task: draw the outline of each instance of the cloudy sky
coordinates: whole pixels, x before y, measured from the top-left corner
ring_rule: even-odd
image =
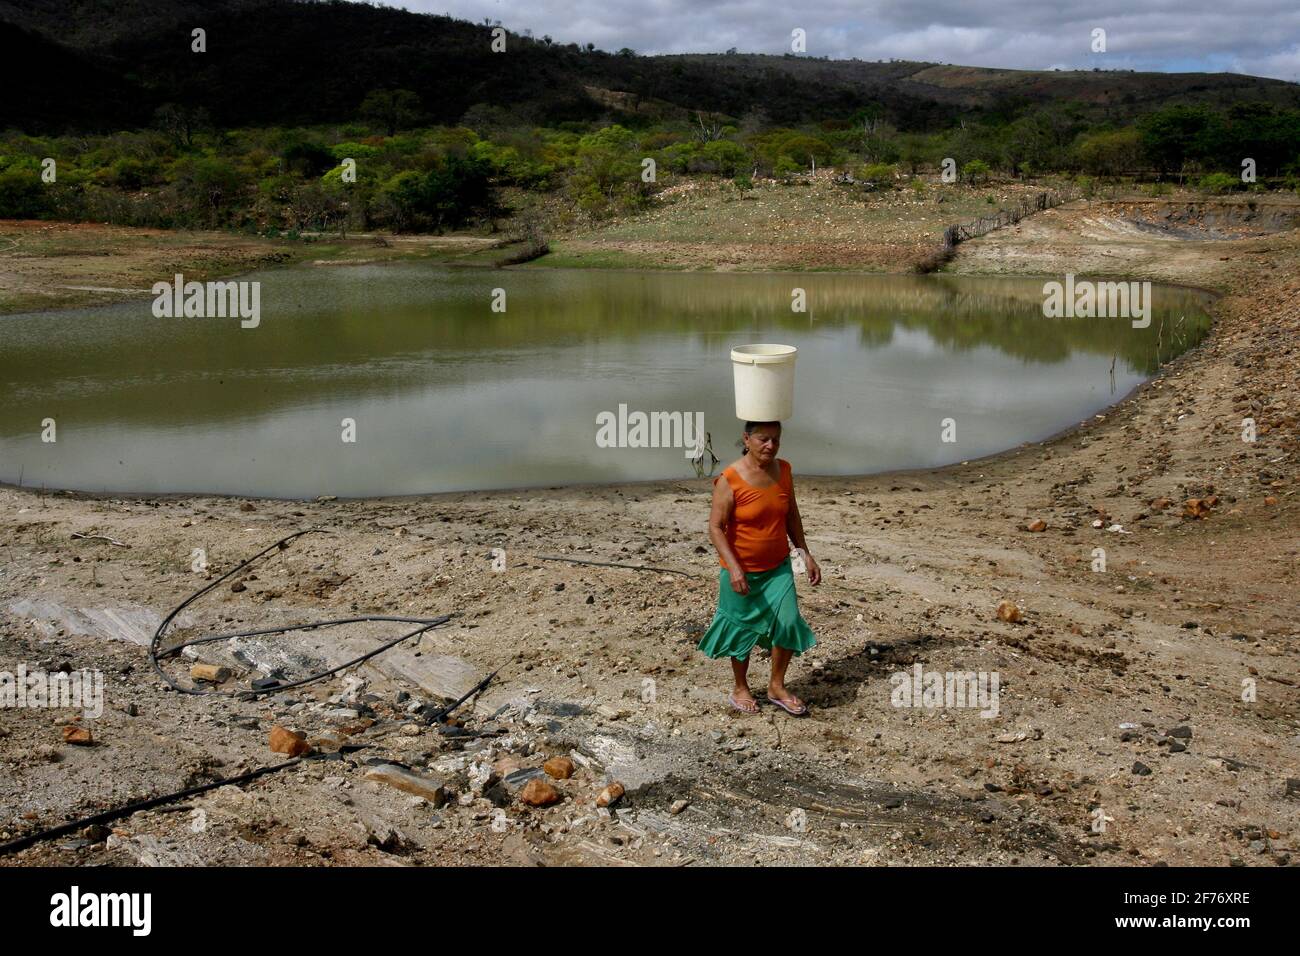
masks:
[[[1166,71],[1232,71],[1300,81],[1300,0],[1095,0],[1076,4],[1053,0],[751,0],[390,0],[389,5],[420,12],[443,13],[480,23],[486,16],[512,30],[612,50],[627,46],[641,53],[719,52],[733,46],[744,52],[789,52],[793,28],[806,31],[808,55],[870,60],[905,59],[972,65],[1035,69],[1095,67]],[[1106,53],[1092,53],[1093,29],[1105,29]]]

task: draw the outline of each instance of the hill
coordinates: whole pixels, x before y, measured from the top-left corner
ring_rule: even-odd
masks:
[[[510,121],[548,125],[599,120],[635,123],[640,116],[704,111],[738,119],[758,110],[770,122],[784,124],[850,118],[868,108],[901,130],[925,132],[952,126],[959,118],[1010,118],[1041,105],[1071,103],[1093,121],[1131,122],[1134,114],[1174,103],[1230,104],[1252,101],[1300,107],[1300,86],[1282,81],[1240,75],[1004,70],[910,62],[833,61],[793,55],[715,54],[648,56],[606,51],[509,34],[507,53],[492,53],[489,25],[338,0],[0,0],[0,75],[17,94],[0,105],[0,126],[36,133],[124,129],[145,124],[159,105],[170,102],[206,110],[218,126],[297,125],[352,120],[370,90],[400,88],[416,92],[428,123],[455,123],[473,106],[493,107]],[[191,29],[206,30],[207,52],[191,52]]]

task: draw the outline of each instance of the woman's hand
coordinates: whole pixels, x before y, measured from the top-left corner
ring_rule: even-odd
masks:
[[[804,552],[804,559],[810,584],[814,586],[818,585],[821,580],[821,572],[818,564],[811,554]]]
[[[742,570],[729,568],[729,573],[731,586],[734,592],[741,595],[747,595],[749,592],[749,585],[745,574]]]

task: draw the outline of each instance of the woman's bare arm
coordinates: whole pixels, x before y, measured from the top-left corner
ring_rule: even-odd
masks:
[[[794,545],[804,553],[809,575],[809,582],[813,585],[820,584],[821,574],[819,566],[809,551],[793,486],[793,479],[791,479],[790,503],[788,508],[786,525],[788,534]]]
[[[734,497],[729,483],[725,477],[715,482],[708,527],[710,539],[729,572],[732,588],[736,593],[747,594],[749,589],[746,577],[737,557],[726,536],[726,528],[730,523],[734,514]]]

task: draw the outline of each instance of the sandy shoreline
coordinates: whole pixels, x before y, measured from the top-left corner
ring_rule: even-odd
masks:
[[[470,727],[497,724],[519,745],[491,753],[503,775],[567,752],[589,763],[559,787],[569,800],[543,812],[492,794],[432,811],[348,765],[330,764],[204,798],[212,833],[187,831],[187,814],[141,814],[123,823],[115,845],[43,846],[0,863],[200,862],[270,864],[566,862],[1046,863],[1294,865],[1300,804],[1286,784],[1300,762],[1300,681],[1297,388],[1300,377],[1300,238],[1295,230],[1234,240],[1135,235],[1118,206],[1073,204],[962,246],[952,271],[986,274],[1093,274],[1122,261],[1123,274],[1217,291],[1211,335],[1097,418],[1047,439],[962,465],[858,477],[811,477],[795,475],[809,540],[828,578],[821,589],[800,582],[800,602],[820,644],[793,666],[791,688],[814,706],[806,721],[726,712],[724,666],[693,651],[716,601],[716,561],[706,549],[707,479],[312,502],[197,496],[47,494],[1,489],[0,670],[22,661],[102,668],[112,687],[94,748],[64,747],[50,712],[17,711],[0,736],[9,782],[0,785],[1,829],[12,835],[142,793],[270,762],[265,735],[275,722],[323,733],[340,681],[258,704],[183,698],[160,690],[134,638],[206,580],[189,569],[193,549],[205,549],[211,576],[296,528],[318,523],[331,531],[196,612],[196,627],[219,628],[350,611],[459,614],[421,646],[478,674],[501,668],[499,680],[465,717]],[[446,739],[426,728],[405,733],[395,694],[440,692],[376,672],[368,675],[376,724],[358,736],[473,797]],[[891,707],[890,675],[919,664],[929,671],[998,671],[1003,684],[1000,716]],[[685,570],[691,577],[541,561],[554,554]],[[590,804],[607,775],[629,785],[618,814],[605,821]],[[1206,519],[1183,517],[1184,501],[1218,496]],[[1006,624],[993,613],[1002,599],[1016,602],[1025,620]],[[109,535],[131,548],[70,538],[73,532]],[[1258,441],[1241,442],[1240,420],[1257,419]],[[507,571],[491,572],[492,548],[505,549]],[[404,841],[375,839],[376,826],[400,829]],[[1091,571],[1097,547],[1107,550],[1107,571]],[[125,641],[95,631],[114,618]],[[807,830],[791,828],[794,809],[806,812]],[[490,826],[497,808],[508,818],[502,833]]]

